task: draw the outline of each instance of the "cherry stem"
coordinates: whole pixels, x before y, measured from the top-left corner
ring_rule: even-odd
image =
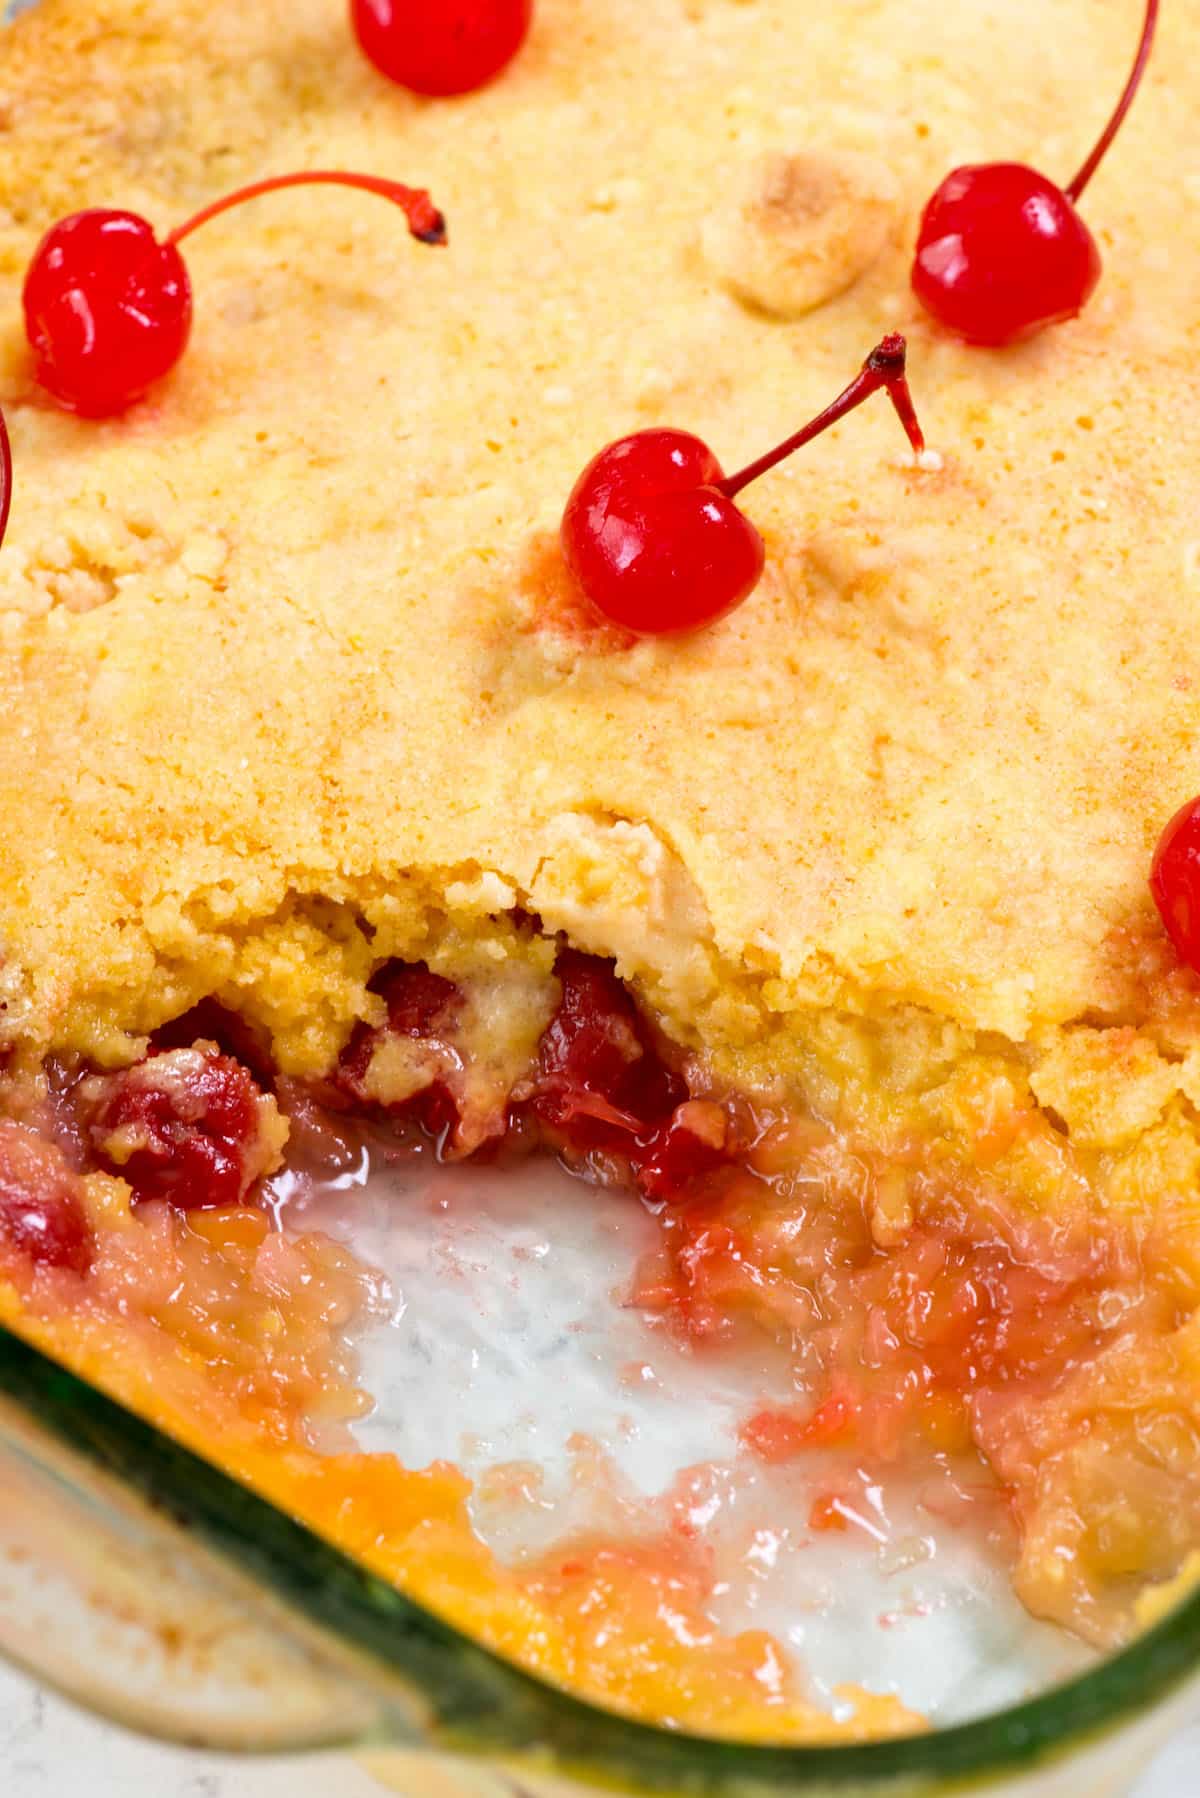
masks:
[[[730,498],[853,411],[880,388],[886,388],[915,453],[919,455],[925,449],[925,439],[916,415],[906,377],[907,343],[901,334],[893,333],[885,337],[868,356],[857,376],[821,414],[777,447],[735,474],[713,484]]]
[[[1113,114],[1092,151],[1078,172],[1064,190],[1073,204],[1078,201],[1115,137],[1134,99],[1150,56],[1159,12],[1159,0],[1147,0],[1142,32],[1133,67]]]
[[[12,494],[13,477],[11,448],[3,412],[0,410],[0,545],[3,544],[8,521]]]
[[[447,241],[444,216],[434,205],[427,191],[375,176],[341,171],[313,170],[276,176],[247,185],[205,207],[169,234],[165,242],[175,245],[213,218],[247,201],[272,192],[293,186],[327,184],[355,188],[375,194],[401,207],[407,215],[411,234],[425,244],[442,245]]]

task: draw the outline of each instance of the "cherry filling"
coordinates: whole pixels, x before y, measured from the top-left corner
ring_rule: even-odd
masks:
[[[644,1132],[687,1097],[685,1082],[666,1068],[632,999],[608,962],[567,949],[557,959],[555,972],[561,986],[561,1001],[540,1043],[533,1111],[550,1126],[565,1132],[574,1148],[606,1147]]]
[[[506,985],[499,1013],[488,1010],[486,985],[453,982],[420,963],[387,962],[371,980],[377,1015],[354,1030],[330,1077],[313,1086],[276,1074],[257,1033],[210,1001],[159,1032],[145,1060],[115,1073],[47,1063],[32,1127],[0,1118],[0,1267],[20,1283],[34,1266],[102,1280],[123,1236],[92,1241],[84,1175],[99,1168],[126,1179],[138,1204],[152,1199],[194,1214],[187,1229],[164,1210],[145,1214],[192,1238],[263,1241],[270,1225],[254,1207],[260,1181],[280,1164],[286,1136],[293,1172],[345,1167],[362,1148],[345,1118],[372,1114],[431,1135],[446,1157],[470,1155],[506,1139],[512,1154],[547,1147],[597,1179],[637,1190],[659,1213],[660,1244],[637,1271],[633,1301],[701,1349],[751,1326],[786,1343],[800,1401],[758,1409],[742,1427],[746,1449],[772,1463],[839,1446],[871,1463],[917,1452],[985,1457],[1021,1524],[1020,1592],[1032,1609],[1109,1642],[1127,1627],[1131,1568],[1170,1577],[1194,1542],[1200,1479],[1200,1422],[1181,1282],[1167,1233],[1158,1247],[1127,1223],[1064,1200],[1051,1216],[1013,1203],[978,1170],[933,1149],[883,1156],[804,1115],[770,1115],[691,1091],[680,1052],[657,1033],[607,960],[562,948],[551,981],[535,970],[536,1010],[529,1030],[511,1030],[515,989]],[[497,1107],[487,1058],[492,1017],[503,1020],[490,1035],[511,1049]],[[813,1506],[811,1528],[841,1528],[837,1498]],[[1067,1588],[1053,1581],[1064,1542],[1073,1556]],[[1145,1434],[1168,1392],[1170,1415]]]
[[[821,1168],[820,1154],[789,1143],[780,1164],[770,1130],[711,1098],[693,1096],[672,1047],[655,1032],[609,961],[564,947],[555,962],[558,998],[527,1074],[513,1087],[499,1127],[519,1150],[545,1145],[606,1179],[626,1182],[663,1210],[662,1248],[639,1276],[637,1301],[698,1340],[727,1335],[740,1317],[775,1317],[805,1363],[806,1405],[760,1413],[746,1426],[746,1444],[769,1460],[781,1460],[841,1435],[873,1453],[893,1454],[914,1431],[941,1448],[967,1448],[985,1426],[988,1402],[1004,1391],[1042,1389],[1099,1355],[1108,1339],[1106,1296],[1118,1288],[1154,1329],[1174,1326],[1141,1282],[1133,1245],[1116,1231],[1084,1219],[1078,1229],[1021,1219],[959,1170],[940,1195],[926,1190],[916,1218],[903,1202],[893,1229],[852,1181],[844,1189]],[[285,1127],[274,1102],[241,1060],[208,1041],[174,1046],[201,1022],[261,1058],[263,1045],[237,1021],[210,1005],[160,1032],[151,1055],[131,1069],[63,1082],[54,1117],[73,1104],[77,1127],[58,1138],[76,1158],[126,1178],[137,1201],[164,1200],[182,1210],[243,1205],[280,1159]],[[415,1124],[452,1157],[488,1139],[466,1127],[472,1087],[462,1079],[468,994],[424,964],[392,961],[369,982],[384,1018],[355,1028],[332,1076],[316,1093],[282,1079],[277,1089],[295,1120],[297,1156],[329,1126],[329,1108]],[[59,1150],[12,1124],[0,1140],[0,1239],[32,1259],[83,1270],[91,1252],[77,1177]],[[872,1193],[904,1172],[881,1164],[868,1170]]]
[[[92,1261],[93,1243],[84,1208],[82,1180],[69,1168],[60,1150],[32,1131],[14,1122],[0,1119],[0,1244],[34,1263],[85,1274]]]
[[[146,1059],[118,1072],[89,1074],[55,1064],[49,1069],[46,1123],[52,1142],[12,1124],[11,1168],[0,1158],[0,1237],[37,1261],[83,1269],[91,1252],[80,1203],[81,1181],[68,1162],[125,1178],[136,1202],[165,1201],[183,1211],[235,1207],[253,1200],[256,1183],[279,1164],[286,1128],[268,1088],[273,1082],[264,1044],[245,1022],[210,999],[157,1032]],[[563,949],[554,968],[561,996],[538,1046],[535,1064],[509,1100],[507,1132],[524,1147],[541,1142],[577,1158],[603,1156],[653,1200],[678,1200],[703,1175],[731,1157],[734,1147],[725,1109],[712,1101],[694,1099],[609,961]],[[369,989],[384,1003],[384,1022],[356,1026],[331,1078],[313,1094],[284,1079],[277,1087],[311,1150],[314,1105],[414,1123],[450,1154],[461,1153],[464,1058],[455,1042],[465,997],[456,984],[423,964],[392,961],[376,972]]]
[[[554,1144],[579,1155],[600,1149],[626,1160],[641,1190],[654,1198],[667,1198],[689,1179],[719,1164],[726,1141],[725,1113],[717,1106],[690,1100],[686,1081],[670,1067],[611,962],[565,949],[554,967],[563,996],[542,1039],[530,1108]]]
[[[384,1000],[388,1017],[382,1026],[357,1025],[341,1056],[334,1080],[335,1092],[358,1108],[413,1121],[441,1142],[448,1142],[459,1124],[459,1110],[446,1078],[458,1061],[452,1043],[454,1021],[461,1007],[461,993],[452,981],[429,970],[424,963],[388,962],[371,980],[368,989]],[[382,1098],[373,1078],[377,1059],[399,1044],[412,1044],[412,1052],[405,1057],[405,1078],[392,1084],[392,1091],[403,1090],[403,1096]]]
[[[618,1162],[645,1195],[661,1200],[726,1157],[728,1130],[723,1107],[690,1098],[686,1081],[675,1071],[610,962],[566,948],[554,964],[561,997],[537,1047],[534,1066],[512,1091],[500,1132],[525,1146],[539,1142],[577,1158],[600,1155]],[[465,1000],[455,983],[419,964],[389,963],[374,976],[369,988],[386,1003],[385,1023],[357,1026],[341,1056],[328,1097],[336,1105],[415,1124],[435,1138],[448,1157],[474,1150],[483,1136],[494,1148],[497,1137],[469,1127],[462,1111],[470,1102],[457,1036]]]
[[[117,1074],[92,1076],[81,1087],[81,1100],[88,1116],[87,1134],[97,1165],[126,1179],[138,1200],[165,1200],[184,1210],[233,1206],[243,1201],[258,1178],[277,1164],[283,1133],[273,1107],[244,1066],[205,1042],[186,1048],[164,1050]]]

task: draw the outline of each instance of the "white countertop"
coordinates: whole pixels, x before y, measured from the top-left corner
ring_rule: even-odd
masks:
[[[5,1798],[114,1798],[331,1798],[386,1798],[384,1787],[347,1756],[245,1758],[173,1748],[129,1734],[95,1719],[0,1662],[0,1790]]]
[[[170,1748],[128,1734],[92,1718],[0,1663],[0,1790],[5,1798],[130,1798],[331,1798],[384,1798],[385,1788],[349,1756],[241,1758]],[[1157,1763],[1130,1798],[1195,1798],[1200,1788],[1200,1728],[1187,1732]]]

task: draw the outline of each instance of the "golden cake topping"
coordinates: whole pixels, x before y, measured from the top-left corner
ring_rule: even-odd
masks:
[[[880,159],[855,152],[822,150],[792,153],[766,152],[752,159],[705,219],[701,244],[710,269],[737,297],[775,317],[796,319],[850,287],[877,258],[887,239],[895,217],[898,195],[894,175]]]

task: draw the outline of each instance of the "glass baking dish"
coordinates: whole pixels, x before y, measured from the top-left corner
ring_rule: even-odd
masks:
[[[73,1699],[129,1727],[184,1743],[250,1752],[340,1746],[420,1752],[441,1793],[567,1793],[587,1788],[675,1794],[870,1794],[885,1798],[948,1792],[1115,1795],[1123,1792],[1170,1734],[1200,1712],[1200,1594],[1192,1597],[1120,1653],[1023,1703],[931,1733],[861,1745],[805,1748],[742,1745],[639,1724],[571,1697],[487,1651],[231,1479],[5,1330],[0,1332],[0,1651]]]
[[[339,1552],[301,1524],[0,1326],[0,1653],[100,1716],[162,1740],[249,1754],[344,1747],[388,1753],[384,1766],[410,1791],[443,1798],[488,1798],[535,1793],[557,1798],[588,1790],[751,1798],[758,1793],[912,1798],[939,1793],[1118,1798],[1174,1731],[1200,1715],[1200,1591],[1122,1651],[1024,1701],[923,1734],[851,1746],[773,1747],[706,1738],[634,1722],[556,1689],[496,1655]],[[0,1],[0,22],[30,0]]]

